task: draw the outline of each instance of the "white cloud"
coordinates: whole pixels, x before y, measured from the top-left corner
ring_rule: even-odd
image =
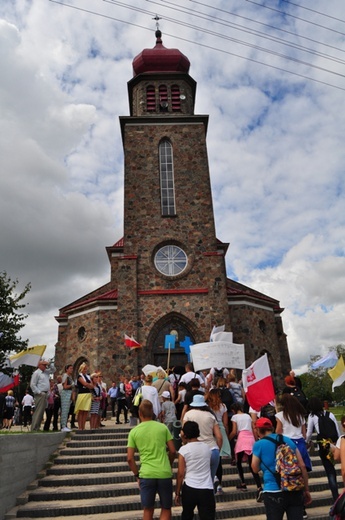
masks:
[[[198,82],[196,113],[209,113],[208,148],[218,238],[232,243],[226,259],[229,275],[280,300],[294,369],[305,367],[309,357],[343,341],[345,229],[344,214],[344,91],[308,80],[304,76],[345,88],[344,78],[310,67],[308,63],[343,74],[342,34],[342,1],[334,0],[326,10],[334,19],[316,14],[325,10],[322,0],[315,0],[312,12],[288,3],[276,7],[319,24],[313,25],[251,3],[219,0],[209,6],[180,0],[179,9],[163,2],[158,6],[164,46],[180,49],[191,61],[191,75]],[[33,287],[28,297],[30,316],[25,331],[31,344],[47,342],[51,351],[57,338],[57,325],[54,318],[59,307],[108,281],[109,267],[104,247],[113,243],[122,236],[123,194],[123,155],[118,116],[128,115],[127,82],[132,76],[131,60],[144,48],[154,46],[154,22],[157,6],[154,2],[135,0],[127,8],[104,2],[74,0],[75,7],[97,12],[111,18],[102,17],[43,0],[15,1],[0,3],[0,169],[1,269],[24,284],[32,282]],[[246,30],[261,32],[336,57],[337,61],[260,38]],[[226,39],[172,23],[169,18],[223,34]],[[303,60],[304,65],[259,51],[258,46]],[[257,45],[255,49],[229,39],[241,39]],[[193,9],[195,14],[213,16],[212,20],[193,17]],[[225,26],[227,22],[241,24],[241,28]],[[134,11],[135,7],[150,11],[146,14]],[[272,29],[268,26],[280,27],[291,34]],[[301,76],[287,74],[283,69],[292,71]]]

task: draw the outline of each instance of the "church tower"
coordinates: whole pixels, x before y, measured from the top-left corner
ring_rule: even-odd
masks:
[[[113,276],[117,278],[119,323],[125,323],[127,330],[143,344],[142,355],[153,362],[166,365],[165,335],[172,332],[176,337],[176,347],[171,353],[173,365],[184,363],[187,359],[184,348],[179,345],[187,337],[194,343],[207,340],[214,323],[230,325],[226,294],[226,278],[224,258],[225,246],[217,243],[215,230],[206,143],[208,117],[194,114],[196,83],[189,75],[190,61],[178,50],[164,48],[160,34],[157,30],[155,47],[141,52],[133,61],[134,78],[128,83],[130,116],[120,118],[125,160],[125,195],[123,259],[110,251]]]
[[[235,343],[246,343],[246,361],[250,363],[263,352],[267,352],[274,362],[277,376],[291,368],[285,336],[281,324],[279,302],[228,279],[226,275],[225,260],[228,245],[216,239],[206,142],[208,115],[194,115],[196,83],[189,73],[190,61],[178,50],[163,47],[161,31],[156,30],[156,47],[143,50],[133,61],[133,77],[128,84],[130,115],[119,117],[124,151],[124,236],[112,246],[107,248],[111,269],[111,280],[106,285],[61,309],[59,317],[59,335],[56,352],[56,365],[61,368],[74,353],[77,362],[87,360],[93,368],[100,368],[109,379],[124,372],[130,375],[138,372],[145,364],[150,363],[167,367],[168,357],[164,344],[166,334],[176,337],[175,347],[170,354],[169,366],[184,365],[187,360],[188,345],[208,341],[213,325],[225,325],[227,331],[233,331]],[[124,345],[124,334],[132,335],[143,347],[131,353]]]

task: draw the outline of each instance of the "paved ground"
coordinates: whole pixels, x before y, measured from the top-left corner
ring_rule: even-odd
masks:
[[[135,424],[124,424],[116,425],[116,421],[115,418],[111,418],[109,416],[106,420],[102,422],[103,426],[101,429],[107,428],[111,428],[130,427],[135,426]],[[30,425],[29,427],[25,427],[20,425],[13,425],[10,430],[10,432],[30,432]],[[90,430],[90,425],[88,420],[86,423],[86,430]],[[6,433],[9,431],[6,429],[0,429],[0,434],[2,433]],[[43,424],[42,422],[41,430],[43,431]],[[53,432],[52,428],[51,426],[50,431]]]

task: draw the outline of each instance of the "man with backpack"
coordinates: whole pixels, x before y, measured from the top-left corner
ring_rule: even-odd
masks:
[[[308,484],[308,475],[302,458],[293,441],[287,437],[273,433],[273,424],[268,418],[259,418],[255,426],[259,440],[253,446],[252,468],[255,473],[262,471],[264,484],[262,496],[266,511],[267,520],[282,520],[285,512],[288,520],[301,520],[307,517],[303,507],[311,503],[311,499]],[[259,495],[256,500],[262,501]]]
[[[335,444],[340,434],[336,418],[335,418],[334,414],[324,410],[322,401],[318,397],[314,396],[309,399],[309,409],[310,413],[308,417],[308,424],[306,438],[307,445],[311,440],[314,429],[317,434],[317,441],[319,445],[319,449],[318,452],[327,477],[330,490],[334,501],[338,498],[338,488],[336,470],[330,458],[331,444]]]

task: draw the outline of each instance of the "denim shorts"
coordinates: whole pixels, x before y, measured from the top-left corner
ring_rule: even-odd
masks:
[[[172,482],[172,478],[162,479],[152,479],[140,478],[140,492],[142,507],[145,508],[154,508],[156,493],[158,493],[160,500],[160,504],[161,508],[166,509],[171,509],[172,505],[172,493],[173,489]]]

